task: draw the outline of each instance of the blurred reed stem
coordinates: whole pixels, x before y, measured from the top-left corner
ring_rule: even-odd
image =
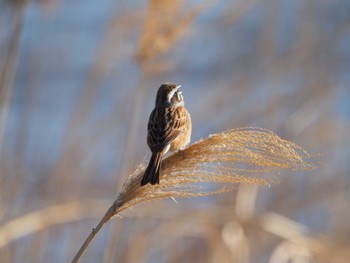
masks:
[[[8,45],[8,49],[5,53],[5,57],[0,77],[0,157],[1,155],[2,147],[6,126],[9,110],[11,97],[16,73],[18,58],[19,48],[19,44],[23,26],[25,12],[26,6],[26,1],[22,1],[15,6],[13,10],[14,30],[12,34]]]

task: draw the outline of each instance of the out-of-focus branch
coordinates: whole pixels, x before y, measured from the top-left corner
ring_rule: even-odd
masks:
[[[298,252],[303,253],[308,252],[307,254],[319,256],[326,262],[343,262],[342,259],[350,259],[350,252],[349,247],[338,245],[340,244],[332,244],[331,240],[325,237],[311,237],[307,227],[287,217],[274,213],[265,213],[260,220],[260,224],[263,229],[285,240],[281,247],[277,247],[276,254],[274,253],[271,258],[278,258],[279,249],[286,246],[291,247]],[[334,259],[334,255],[339,256],[339,261]],[[280,260],[272,260],[269,262],[283,262]]]
[[[71,202],[63,204],[53,205],[45,208],[11,220],[0,227],[0,248],[2,248],[12,241],[22,237],[39,231],[54,225],[61,224],[81,219],[83,217],[94,217],[101,213],[101,209],[106,206],[106,200],[86,200],[82,201]]]

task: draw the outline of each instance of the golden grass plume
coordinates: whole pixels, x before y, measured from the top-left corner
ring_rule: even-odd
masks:
[[[272,177],[254,177],[254,175],[263,174],[285,170],[309,170],[314,169],[314,165],[306,160],[311,156],[298,145],[281,138],[269,130],[258,128],[239,128],[212,135],[195,143],[184,150],[176,153],[163,160],[161,173],[160,184],[153,186],[149,184],[141,188],[140,184],[144,171],[144,165],[140,165],[133,174],[128,177],[117,198],[85,242],[72,262],[77,262],[95,235],[110,218],[126,209],[147,201],[159,199],[193,197],[216,194],[232,190],[237,183],[264,185],[272,183]],[[216,188],[205,187],[204,183],[209,183]]]

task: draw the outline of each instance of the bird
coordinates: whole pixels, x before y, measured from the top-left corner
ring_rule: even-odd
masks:
[[[150,115],[147,127],[148,132],[147,137],[147,143],[152,153],[149,163],[146,169],[141,182],[141,187],[149,183],[153,185],[159,184],[159,180],[162,163],[162,158],[168,151],[172,152],[183,149],[190,143],[192,128],[191,118],[189,112],[186,110],[182,93],[180,90],[181,85],[177,85],[172,83],[164,83],[159,88],[157,94],[154,108]]]

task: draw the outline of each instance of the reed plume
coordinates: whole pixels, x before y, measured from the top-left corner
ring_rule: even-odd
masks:
[[[280,138],[274,133],[268,130],[259,128],[239,128],[212,135],[195,143],[184,150],[176,153],[163,160],[160,184],[154,186],[150,185],[140,186],[145,167],[142,163],[132,175],[128,177],[117,198],[96,227],[92,231],[72,262],[77,262],[94,237],[102,227],[111,217],[120,213],[124,210],[147,201],[159,199],[193,197],[211,195],[233,190],[237,183],[264,185],[270,184],[274,181],[272,176],[261,176],[261,174],[270,174],[284,170],[312,170],[315,166],[306,160],[311,157],[308,153],[296,144]]]

